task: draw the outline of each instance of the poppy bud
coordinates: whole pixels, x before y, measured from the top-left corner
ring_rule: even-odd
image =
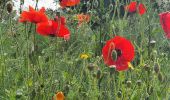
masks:
[[[86,5],[87,5],[87,8],[90,8],[91,6],[91,4],[89,0]]]
[[[93,4],[94,9],[95,8],[98,8],[99,4],[98,0],[95,0]]]
[[[159,72],[158,75],[158,79],[161,83],[163,81],[163,77],[162,73]]]
[[[96,75],[97,79],[100,79],[101,75],[101,73],[100,69],[98,69],[97,73],[97,77]]]
[[[127,81],[126,83],[128,88],[130,88],[132,83],[130,82],[132,81]]]
[[[7,9],[8,13],[11,13],[13,9],[13,3],[10,1],[9,0],[6,4]]]
[[[149,94],[152,94],[154,90],[153,86],[151,86],[149,90]]]
[[[88,66],[89,71],[93,71],[96,66],[96,65],[92,63],[91,62]]]
[[[151,100],[149,98],[149,94],[147,92],[145,99],[146,100]]]
[[[115,67],[117,66],[113,65],[111,66],[110,67],[110,75],[114,74],[115,72]]]
[[[145,71],[150,71],[150,67],[146,64],[144,66]]]
[[[156,41],[154,40],[152,40],[148,43],[150,43],[150,46],[154,48],[156,43]]]
[[[118,98],[121,98],[122,96],[122,92],[120,91],[119,90],[117,94]]]
[[[16,99],[20,99],[21,98],[23,94],[23,90],[19,89],[16,91]]]
[[[141,80],[137,80],[137,85],[140,87],[142,85],[142,81]]]
[[[58,11],[56,11],[56,16],[59,16],[60,18],[61,14],[59,11]]]
[[[160,69],[159,64],[157,62],[154,66],[154,69],[155,73],[159,73]]]
[[[71,85],[66,85],[64,88],[64,93],[67,94],[69,92],[70,86]]]
[[[109,11],[113,11],[114,7],[113,4],[110,4],[109,7]]]

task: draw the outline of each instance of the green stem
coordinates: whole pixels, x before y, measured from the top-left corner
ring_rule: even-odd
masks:
[[[29,36],[27,30],[27,24],[25,22],[25,27],[26,41],[26,47],[25,60],[25,67],[28,69],[26,71],[27,75],[26,73],[27,77],[26,75],[26,82],[27,90],[29,93],[29,83],[28,85],[29,79],[29,42],[28,44],[29,40]],[[29,97],[28,98],[29,100]]]
[[[149,31],[148,34],[149,32],[148,36],[149,34],[148,39],[148,56],[150,60],[150,56],[151,52],[150,47],[151,35],[151,28],[150,24],[149,17],[147,18],[149,27]]]

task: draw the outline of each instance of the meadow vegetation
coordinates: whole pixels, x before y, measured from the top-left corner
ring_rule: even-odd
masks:
[[[109,4],[107,9],[104,6],[103,0],[99,0],[101,3],[96,0],[93,1],[88,12],[90,19],[82,22],[77,18],[77,14],[80,14],[80,10],[82,6],[82,2],[73,8],[67,8],[60,12],[58,10],[54,11],[48,10],[46,9],[45,13],[49,18],[53,19],[57,16],[64,16],[66,19],[66,25],[70,33],[70,38],[66,39],[57,35],[55,36],[45,36],[37,33],[36,24],[28,22],[19,22],[15,11],[10,12],[10,6],[7,10],[7,0],[1,0],[0,3],[0,100],[47,100],[56,99],[56,93],[61,92],[64,94],[65,100],[169,100],[170,98],[170,52],[170,40],[163,34],[165,34],[161,26],[159,18],[159,14],[166,11],[168,9],[159,7],[160,8],[155,7],[155,2],[145,2],[145,0],[140,1],[145,5],[147,10],[145,14],[141,15],[137,13],[128,13],[127,10],[122,17],[121,12],[113,13],[113,16],[110,15],[114,9],[119,11],[119,6],[124,3],[117,2],[116,6]],[[128,69],[120,71],[116,70],[113,66],[109,66],[104,62],[103,57],[102,50],[108,40],[113,38],[116,36],[120,36],[125,38],[133,44],[135,52],[134,58]]]

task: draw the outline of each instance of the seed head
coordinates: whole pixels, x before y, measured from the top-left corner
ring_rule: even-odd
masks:
[[[89,71],[93,71],[96,66],[96,65],[92,63],[91,62],[88,66]]]
[[[159,72],[158,75],[158,80],[161,82],[163,82],[163,76],[161,72]]]
[[[99,68],[97,71],[97,79],[100,79],[101,77],[101,72]]]
[[[155,73],[159,73],[160,72],[160,68],[158,63],[157,62],[154,66],[154,69]]]
[[[150,67],[146,64],[145,63],[144,68],[146,71],[150,71]]]
[[[137,80],[137,85],[140,87],[142,85],[142,81],[141,80]]]
[[[13,10],[13,3],[10,1],[9,0],[6,4],[8,14],[9,12],[10,14]]]
[[[118,98],[121,98],[122,96],[122,92],[120,91],[119,90],[117,94]]]
[[[155,47],[156,41],[155,40],[151,40],[150,43],[151,47]]]
[[[128,88],[130,88],[132,83],[131,81],[127,81],[126,83]]]

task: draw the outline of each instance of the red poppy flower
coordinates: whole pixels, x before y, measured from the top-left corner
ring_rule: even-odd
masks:
[[[107,41],[105,45],[102,50],[103,57],[104,61],[105,64],[109,66],[115,65],[116,66],[116,70],[120,71],[127,70],[128,68],[128,62],[132,61],[134,58],[134,48],[131,42],[128,40],[122,37],[118,36],[115,37]]]
[[[124,8],[129,12],[132,13],[136,12],[137,8],[137,2],[135,0],[134,2],[130,2],[130,4]]]
[[[160,14],[159,13],[160,18],[160,22],[165,33],[165,35],[169,40],[170,38],[170,12],[164,12]]]
[[[61,17],[56,16],[55,19],[55,20],[64,25],[66,24],[66,18],[63,16],[59,16]]]
[[[39,11],[35,11],[33,7],[29,6],[29,11],[24,11],[22,12],[20,17],[19,22],[27,22],[38,23],[48,21],[48,17],[46,16],[44,12],[45,12],[45,8],[43,6]]]
[[[66,40],[68,40],[70,37],[70,32],[68,28],[64,25],[60,23],[57,23],[59,22],[52,20],[48,20],[50,21],[39,23],[37,25],[37,33],[41,35],[48,36],[54,36],[64,38]]]
[[[146,10],[145,6],[143,5],[145,4],[140,3],[138,6],[138,10],[140,15],[141,15],[145,14]]]
[[[72,6],[74,6],[80,3],[80,0],[60,0],[60,3],[61,7]]]
[[[133,13],[137,11],[138,9],[138,13],[141,15],[145,14],[146,10],[145,6],[143,5],[145,4],[140,3],[138,6],[136,1],[133,2],[129,2],[131,3],[129,5],[125,7],[125,11],[126,9],[129,13]]]

